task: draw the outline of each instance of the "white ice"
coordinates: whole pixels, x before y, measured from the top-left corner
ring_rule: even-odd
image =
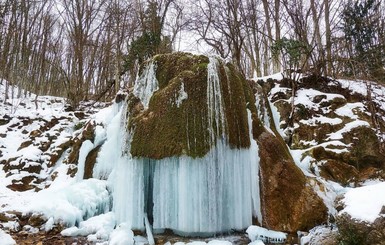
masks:
[[[145,109],[147,109],[149,105],[150,99],[153,93],[159,89],[158,80],[157,82],[156,75],[156,65],[154,61],[152,61],[146,66],[145,67],[143,73],[137,78],[134,85],[134,89],[133,91],[134,95],[140,99]]]
[[[279,242],[285,242],[287,238],[287,234],[286,233],[270,230],[267,229],[262,227],[256,226],[251,226],[247,228],[246,232],[248,236],[251,241],[261,240],[261,241],[270,243],[270,242],[274,243]]]

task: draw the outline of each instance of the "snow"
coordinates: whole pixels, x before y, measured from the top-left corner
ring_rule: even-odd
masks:
[[[267,229],[262,227],[256,226],[249,226],[246,231],[250,240],[253,242],[254,241],[260,240],[264,242],[272,243],[276,243],[278,242],[282,243],[286,241],[287,237],[286,233],[270,230]]]
[[[319,108],[319,104],[330,101],[336,98],[340,98],[345,100],[344,96],[340,95],[341,94],[324,93],[317,90],[311,89],[299,89],[297,92],[294,104],[296,105],[301,104],[305,106],[306,108],[311,109],[317,109]],[[326,98],[324,98],[319,102],[317,103],[313,102],[313,101],[316,96],[326,96]]]
[[[354,120],[356,120],[360,117],[353,112],[357,111],[361,111],[361,112],[365,111],[365,107],[363,103],[359,102],[355,102],[357,103],[348,103],[345,105],[341,107],[336,109],[335,112],[338,115],[342,117],[348,117]]]
[[[345,126],[343,128],[335,132],[329,134],[329,138],[328,136],[327,140],[339,140],[343,138],[343,134],[350,132],[352,129],[360,127],[370,127],[370,124],[366,121],[360,120],[356,120],[345,124]]]
[[[384,216],[384,214],[380,214],[382,207],[385,206],[385,182],[380,183],[356,188],[348,190],[344,196],[343,203],[345,204],[345,208],[338,214],[342,214],[346,213],[349,214],[352,218],[371,223],[375,221],[375,219],[381,216]]]
[[[119,225],[118,226],[115,230],[113,230],[110,236],[109,245],[133,245],[134,243],[134,235],[128,224],[124,223],[123,223]]]
[[[281,80],[283,79],[283,76],[281,72],[280,73],[276,73],[271,75],[260,77],[253,77],[255,78],[251,79],[255,81],[262,80],[266,82],[268,79]]]
[[[116,224],[115,216],[113,212],[109,212],[107,213],[92,217],[85,221],[80,222],[79,227],[74,226],[66,229],[60,233],[64,236],[88,236],[88,241],[97,241],[99,240],[108,241],[110,233],[113,231]]]
[[[368,81],[359,80],[355,81],[342,79],[337,79],[342,88],[349,89],[352,93],[356,93],[361,94],[365,96],[367,95],[367,85]]]
[[[302,119],[302,120],[299,121],[300,123],[311,126],[317,126],[321,124],[325,124],[336,125],[340,124],[343,122],[342,119],[338,118],[330,118],[325,116],[319,115],[321,116],[315,116],[307,120]]]
[[[336,227],[332,226],[328,226],[322,225],[324,226],[318,226],[311,229],[307,235],[300,237],[300,245],[322,244],[330,244],[325,241],[326,240],[331,238],[332,240],[336,238],[337,232],[338,231]],[[300,231],[299,234],[300,236]]]
[[[3,245],[16,245],[16,243],[12,237],[9,234],[5,233],[1,228],[0,231],[0,244]]]

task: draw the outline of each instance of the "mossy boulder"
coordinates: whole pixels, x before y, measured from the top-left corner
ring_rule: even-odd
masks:
[[[131,150],[132,157],[143,157],[157,159],[174,156],[187,155],[193,157],[203,157],[215,145],[217,138],[224,135],[230,146],[234,148],[248,148],[250,143],[247,112],[247,108],[255,115],[255,101],[250,83],[231,65],[217,59],[217,68],[221,95],[215,94],[215,99],[220,100],[223,107],[224,128],[217,127],[221,122],[216,120],[210,123],[209,113],[215,113],[208,109],[208,70],[209,58],[185,53],[174,53],[155,56],[150,62],[156,63],[156,75],[159,89],[152,94],[147,110],[140,106],[141,102],[133,94],[129,95],[127,110],[129,115],[128,128],[132,135]],[[224,132],[215,130],[219,128]],[[221,108],[213,108],[218,111]]]

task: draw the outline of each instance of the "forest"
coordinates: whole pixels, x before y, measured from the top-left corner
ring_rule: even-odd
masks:
[[[189,43],[188,47],[198,51],[217,55],[233,64],[246,77],[258,77],[283,71],[294,71],[334,77],[385,82],[385,1],[378,0],[199,0],[50,0],[45,1],[31,0],[0,0],[0,78],[10,82],[6,84],[19,86],[38,95],[46,94],[66,97],[75,108],[81,100],[109,100],[120,88],[132,86],[140,64],[153,55],[185,50],[181,42]],[[15,98],[21,95],[11,93]]]

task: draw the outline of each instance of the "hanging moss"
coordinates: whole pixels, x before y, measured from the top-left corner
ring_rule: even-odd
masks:
[[[156,75],[159,85],[159,90],[152,95],[149,104],[148,109],[138,114],[130,113],[129,128],[132,132],[131,153],[133,157],[143,157],[158,159],[174,156],[187,155],[193,157],[202,157],[207,154],[215,142],[211,142],[208,126],[207,89],[207,66],[210,60],[204,56],[199,56],[183,53],[175,53],[155,56],[154,60],[156,64]],[[252,111],[254,120],[256,116],[255,100],[252,95],[252,91],[248,83],[233,66],[221,64],[219,70],[219,75],[224,108],[227,140],[232,148],[248,148],[250,144],[249,130],[246,107]],[[182,87],[187,96],[184,100],[178,101]],[[129,110],[139,107],[134,103],[130,102]]]

